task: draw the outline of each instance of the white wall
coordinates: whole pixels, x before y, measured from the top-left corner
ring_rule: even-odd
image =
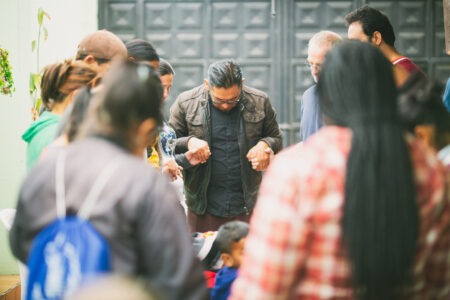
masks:
[[[37,11],[40,6],[51,16],[51,21],[45,20],[44,23],[48,30],[48,40],[41,43],[40,56],[40,68],[50,63],[63,60],[75,55],[78,42],[87,34],[98,28],[97,0],[0,0],[0,47],[8,49],[16,90],[12,97],[0,95],[0,158],[0,208],[15,208],[21,182],[26,174],[25,159],[26,143],[21,140],[21,136],[28,127],[31,121],[31,101],[28,91],[29,72],[36,72],[35,60],[35,53],[31,53],[31,41],[37,38]],[[8,239],[6,230],[0,224],[0,275],[13,274],[18,274],[17,265],[10,252]]]

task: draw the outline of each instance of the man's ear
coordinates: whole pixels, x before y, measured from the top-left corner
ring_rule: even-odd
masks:
[[[87,55],[83,60],[84,62],[88,64],[97,63],[97,62],[94,57],[93,55]]]
[[[233,267],[234,263],[234,261],[231,255],[227,253],[223,253],[221,254],[221,258],[223,262],[223,264],[224,266]]]
[[[382,37],[381,33],[379,31],[375,31],[372,36],[372,44],[373,44],[378,47],[380,46],[383,40]]]
[[[243,86],[246,79],[247,78],[243,78],[242,81],[242,86]]]
[[[207,79],[204,79],[204,83],[207,91],[209,92],[210,90],[209,83]]]

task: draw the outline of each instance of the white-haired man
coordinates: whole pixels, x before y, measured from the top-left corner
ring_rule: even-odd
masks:
[[[320,31],[311,38],[308,45],[308,51],[307,64],[310,70],[314,80],[317,84],[319,74],[326,55],[333,45],[338,42],[342,41],[342,37],[335,33],[330,31]],[[314,84],[304,92],[302,100],[301,111],[301,119],[300,130],[301,140],[304,141],[322,127],[323,123],[316,90],[316,84]]]

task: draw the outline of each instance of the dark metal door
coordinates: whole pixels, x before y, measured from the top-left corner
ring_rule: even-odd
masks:
[[[171,62],[175,69],[176,74],[171,96],[164,108],[167,115],[170,106],[180,93],[202,83],[209,64],[214,61],[225,58],[232,58],[241,64],[248,85],[264,91],[269,94],[272,103],[278,114],[278,121],[282,129],[285,147],[299,140],[300,109],[302,93],[313,83],[309,70],[304,65],[307,54],[307,44],[312,35],[320,30],[332,30],[346,37],[344,16],[353,9],[367,3],[386,12],[392,21],[397,38],[396,46],[401,53],[412,58],[426,73],[445,81],[450,75],[450,61],[445,52],[442,0],[383,1],[349,0],[344,1],[256,0],[228,1],[208,0],[99,0],[99,28],[105,28],[114,32],[125,41],[137,38],[143,38],[151,42],[157,49],[160,56]],[[276,11],[276,16],[272,17],[272,11]]]

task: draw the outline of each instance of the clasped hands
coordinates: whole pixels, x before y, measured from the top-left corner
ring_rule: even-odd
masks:
[[[188,150],[185,155],[191,165],[195,165],[206,162],[210,155],[209,148],[207,142],[196,138],[192,138],[188,141],[190,142],[190,147],[188,144]],[[183,178],[181,171],[184,169],[177,164],[174,158],[171,158],[163,163],[163,173],[168,175],[172,182],[178,178]]]
[[[270,162],[274,155],[274,153],[270,147],[264,142],[260,140],[255,146],[251,148],[247,154],[247,158],[252,165],[252,168],[257,171],[262,171],[266,170]],[[194,165],[200,163],[205,163],[209,158],[211,154],[208,143],[206,141],[193,137],[191,137],[188,142],[188,151],[186,155],[191,164]]]

